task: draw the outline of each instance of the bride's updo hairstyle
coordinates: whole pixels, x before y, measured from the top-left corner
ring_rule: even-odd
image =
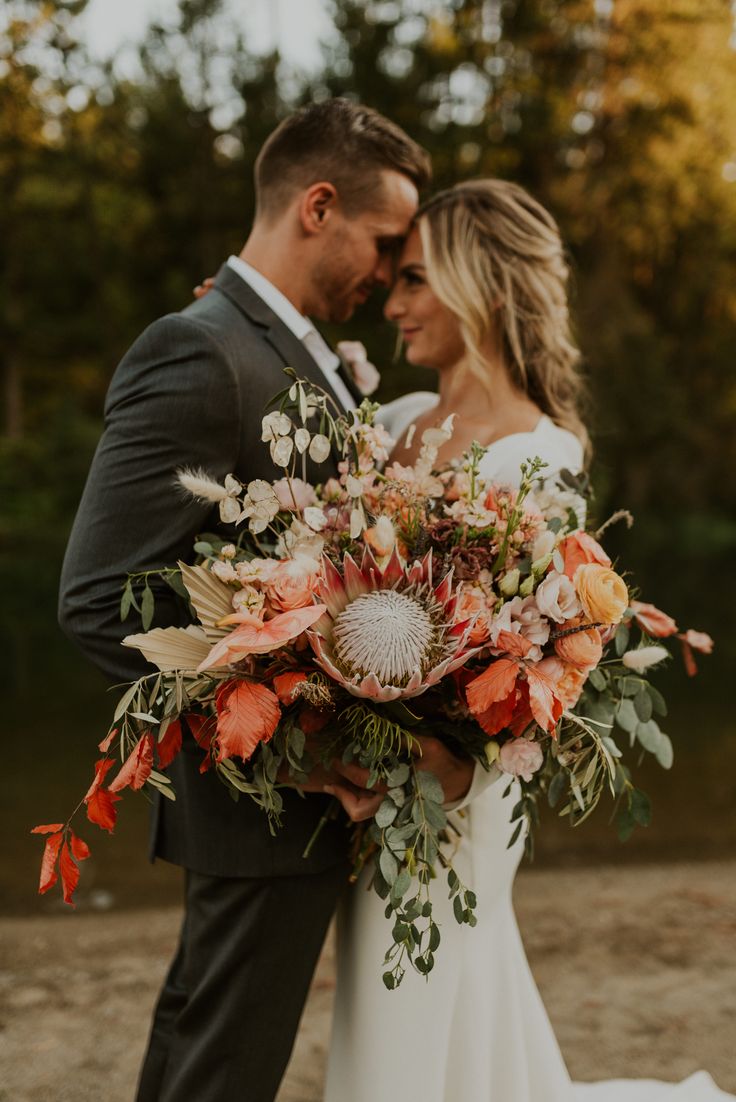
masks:
[[[462,183],[438,193],[419,209],[416,218],[422,242],[429,285],[440,300],[459,320],[472,372],[487,389],[492,385],[483,348],[500,339],[505,362],[512,379],[556,424],[573,432],[588,447],[588,436],[578,411],[583,386],[577,368],[581,356],[571,337],[567,295],[569,272],[559,231],[553,217],[520,186],[504,180],[486,179]]]

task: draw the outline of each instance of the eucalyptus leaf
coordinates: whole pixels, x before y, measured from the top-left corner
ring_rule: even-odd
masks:
[[[615,720],[619,727],[630,734],[636,731],[640,721],[632,700],[627,697],[621,700],[615,714]]]
[[[653,704],[646,687],[642,686],[634,699],[634,705],[637,714],[640,720],[645,723],[651,719],[653,708]]]
[[[617,628],[614,639],[614,645],[617,656],[621,657],[624,654],[628,647],[630,636],[630,630],[626,624],[622,623]]]
[[[387,782],[390,789],[398,788],[404,785],[410,776],[410,766],[405,763],[400,763],[391,770],[387,777]]]
[[[652,702],[653,710],[659,715],[663,717],[667,716],[668,712],[666,702],[660,691],[652,685],[647,685],[647,690]]]
[[[419,769],[416,774],[416,780],[417,786],[425,798],[441,806],[444,802],[444,792],[441,784],[437,777],[429,771]]]
[[[661,766],[666,769],[670,769],[673,763],[674,757],[673,745],[669,736],[662,732],[660,735],[660,741],[655,751],[656,759]]]
[[[591,684],[597,691],[601,692],[605,690],[608,682],[604,673],[598,669],[592,669],[588,676],[588,679]]]
[[[564,794],[567,790],[569,781],[568,775],[565,771],[560,771],[554,775],[549,785],[547,796],[550,807],[554,808]]]
[[[645,750],[656,754],[658,748],[661,742],[662,734],[658,725],[655,720],[650,720],[645,723],[639,723],[635,731],[636,738]]]
[[[398,873],[398,863],[396,858],[390,850],[383,848],[380,853],[379,866],[381,873],[386,883],[391,887],[396,880]]]
[[[375,822],[382,830],[391,825],[397,814],[397,807],[390,799],[385,798],[375,814]]]
[[[645,793],[638,789],[634,789],[631,796],[630,814],[636,823],[642,826],[649,826],[651,822],[651,802]]]

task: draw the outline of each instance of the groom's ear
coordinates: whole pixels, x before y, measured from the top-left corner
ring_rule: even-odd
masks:
[[[319,182],[310,186],[302,195],[299,210],[300,223],[304,232],[309,236],[313,236],[322,232],[337,208],[338,198],[336,188],[330,182]]]

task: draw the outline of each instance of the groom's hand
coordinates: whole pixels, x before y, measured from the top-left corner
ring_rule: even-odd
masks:
[[[305,792],[327,793],[335,796],[339,801],[350,818],[355,822],[372,818],[383,800],[386,789],[385,785],[367,788],[369,770],[364,769],[353,763],[344,763],[338,759],[333,759],[329,768],[320,763],[315,765],[304,782],[297,782],[289,776],[287,768],[283,766],[278,779],[282,783],[289,784]]]

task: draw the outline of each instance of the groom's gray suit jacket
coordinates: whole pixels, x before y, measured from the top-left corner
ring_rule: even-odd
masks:
[[[62,628],[115,683],[135,679],[152,669],[137,651],[120,646],[123,636],[142,629],[136,620],[119,621],[119,603],[126,574],[174,564],[179,559],[192,561],[194,537],[200,532],[222,530],[218,515],[209,506],[186,500],[175,484],[175,472],[183,466],[200,467],[220,481],[230,471],[242,481],[279,477],[261,437],[261,419],[268,401],[286,385],[285,365],[329,391],[325,377],[301,343],[262,300],[232,269],[223,265],[210,294],[180,312],[157,320],[137,339],[116,370],[106,399],[104,432],[96,452],[70,538],[62,571],[59,616]],[[347,857],[347,837],[344,823],[332,823],[322,832],[309,860],[302,859],[302,851],[324,811],[327,797],[285,792],[284,827],[272,838],[264,814],[246,797],[235,803],[215,776],[198,774],[203,753],[189,736],[169,772],[177,794],[176,802],[159,799],[153,815],[151,853],[199,872],[223,876],[295,875],[322,870]],[[156,587],[156,627],[187,623],[182,603],[164,583]],[[336,472],[325,465],[319,468],[319,481]],[[89,731],[90,745],[102,732]]]

